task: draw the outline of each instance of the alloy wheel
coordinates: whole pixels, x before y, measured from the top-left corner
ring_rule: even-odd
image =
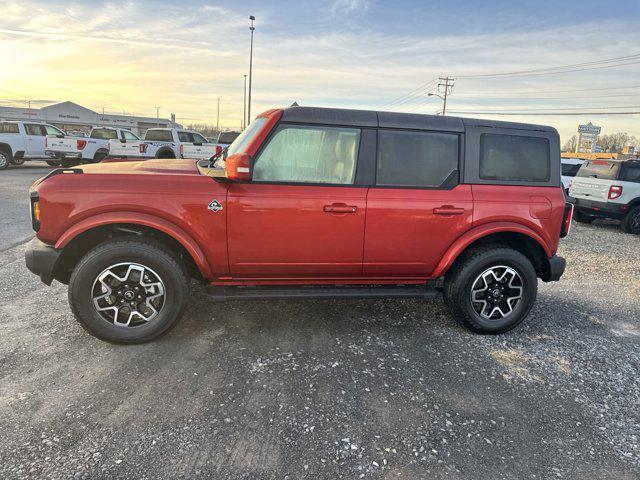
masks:
[[[471,301],[473,308],[481,317],[491,320],[500,320],[512,313],[522,298],[524,289],[524,284],[521,276],[515,269],[505,266],[495,266],[485,270],[476,278],[472,284],[471,293]]]
[[[95,308],[99,315],[106,321],[120,327],[134,327],[148,323],[158,316],[166,302],[166,290],[163,282],[159,275],[148,267],[135,263],[120,263],[111,266],[102,271],[95,280],[92,289],[92,300]]]

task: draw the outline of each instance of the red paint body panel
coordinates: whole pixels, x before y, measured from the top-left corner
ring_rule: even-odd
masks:
[[[366,188],[349,187],[281,185],[253,183],[237,183],[230,186],[228,194],[228,225],[230,275],[236,277],[287,277],[362,276],[362,257],[366,204]],[[332,205],[357,208],[354,213],[336,213],[324,211],[326,207]]]
[[[512,223],[521,225],[529,229],[542,239],[542,245],[549,255],[555,254],[558,248],[560,231],[564,214],[565,200],[564,193],[560,187],[541,187],[490,185],[472,185],[474,201],[474,226],[492,223]]]
[[[219,183],[208,177],[199,175],[196,169],[196,174],[149,175],[130,172],[127,176],[110,173],[78,174],[61,174],[53,176],[37,186],[42,213],[41,227],[37,234],[39,239],[50,244],[64,245],[77,235],[91,228],[109,223],[130,223],[154,227],[172,236],[191,252],[205,278],[228,274],[228,264],[226,244],[226,196],[227,184]],[[223,211],[213,213],[206,207],[215,198],[223,205]],[[98,165],[94,167],[113,166],[123,166],[124,164]],[[185,161],[185,169],[192,168]]]
[[[364,251],[364,275],[369,276],[397,276],[402,277],[417,276],[428,277],[452,242],[472,226],[473,218],[473,201],[471,185],[459,185],[451,190],[370,188],[367,198],[367,212]]]

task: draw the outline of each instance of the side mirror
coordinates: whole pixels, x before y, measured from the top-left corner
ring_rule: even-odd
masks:
[[[251,181],[250,164],[251,156],[244,153],[241,154],[235,154],[228,157],[227,156],[225,169],[226,171],[226,176],[228,180],[237,181]]]

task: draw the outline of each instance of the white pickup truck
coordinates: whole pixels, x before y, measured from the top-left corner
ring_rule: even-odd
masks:
[[[146,131],[144,140],[128,141],[109,140],[109,156],[114,157],[164,158],[208,159],[216,154],[216,144],[208,141],[204,136],[195,131],[172,128],[153,128]]]
[[[109,156],[110,141],[140,141],[139,137],[127,130],[118,128],[104,127],[94,127],[88,137],[64,136],[47,136],[45,152],[48,157],[54,161],[58,162],[63,166],[69,166],[76,163],[83,162],[98,162]]]
[[[21,164],[26,160],[48,159],[45,153],[45,143],[48,135],[64,136],[64,132],[54,126],[42,123],[15,121],[0,121],[0,170],[5,170],[10,164],[17,165]]]

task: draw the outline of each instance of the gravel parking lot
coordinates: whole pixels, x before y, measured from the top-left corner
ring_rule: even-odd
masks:
[[[114,346],[92,338],[75,322],[69,310],[64,285],[45,286],[23,266],[24,239],[29,235],[26,187],[47,169],[22,168],[0,172],[0,322],[0,478],[327,478],[546,478],[591,478],[636,479],[640,477],[640,238],[622,233],[615,223],[575,224],[559,253],[568,259],[568,270],[560,283],[541,284],[538,302],[523,326],[503,336],[476,336],[455,325],[441,303],[412,300],[208,302],[199,286],[194,286],[190,308],[178,327],[158,342],[137,346]]]

